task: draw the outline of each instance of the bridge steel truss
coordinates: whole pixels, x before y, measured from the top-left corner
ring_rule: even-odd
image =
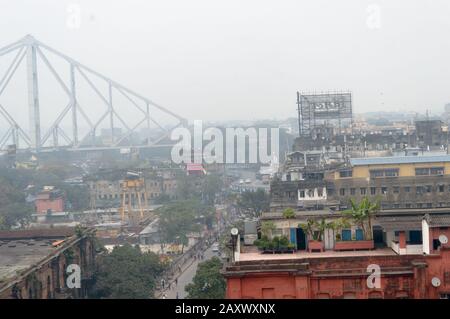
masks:
[[[28,106],[29,128],[22,128],[7,110],[5,106],[0,103],[0,117],[4,118],[10,126],[4,135],[0,137],[0,150],[4,149],[9,140],[18,147],[20,139],[26,144],[26,148],[36,151],[41,151],[45,149],[44,145],[52,136],[53,142],[51,149],[65,148],[70,150],[109,149],[128,147],[154,147],[170,134],[173,129],[180,126],[187,126],[187,120],[143,96],[103,75],[39,41],[30,35],[28,35],[18,41],[0,49],[0,57],[13,52],[17,53],[8,67],[4,75],[0,77],[0,98],[22,61],[26,59],[28,97]],[[69,101],[65,108],[58,114],[47,131],[42,131],[40,122],[39,87],[37,63],[38,58],[48,68],[67,96]],[[89,118],[77,99],[76,81],[78,77],[83,78],[89,86],[103,102],[106,108],[99,118],[95,120]],[[113,101],[113,93],[120,94],[142,113],[142,117],[135,126],[130,127],[125,119],[118,114]],[[145,125],[150,132],[150,123],[154,124],[162,131],[161,135],[152,139],[148,135],[146,145],[123,145],[124,141],[134,133],[136,129]],[[108,116],[111,133],[111,140],[108,145],[98,146],[89,143],[90,138],[94,141],[97,128]],[[47,57],[47,51],[59,57],[69,65],[70,71],[69,86],[65,83]],[[176,124],[168,130],[152,116],[152,108],[156,108],[175,120]],[[70,113],[72,130],[71,134],[66,134],[58,124]],[[121,125],[126,128],[126,132],[115,140],[114,131],[114,116],[118,119]],[[88,123],[89,132],[81,137],[78,128],[78,120],[79,114]],[[88,74],[107,84],[108,90],[106,97],[88,76]],[[59,145],[59,137],[66,142],[65,146]]]

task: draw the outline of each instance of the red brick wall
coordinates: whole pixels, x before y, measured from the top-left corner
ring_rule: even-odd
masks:
[[[233,299],[242,298],[300,298],[304,299],[327,298],[354,298],[361,299],[370,298],[378,295],[383,298],[439,298],[440,293],[450,293],[450,249],[442,249],[438,255],[422,256],[377,256],[346,258],[314,258],[309,260],[309,269],[304,273],[268,271],[262,273],[249,271],[233,276],[232,270],[226,273],[227,281],[227,298]],[[379,264],[382,270],[381,289],[370,289],[367,285],[367,279],[370,274],[365,271],[370,264]],[[431,285],[432,277],[438,277],[441,281],[441,286],[436,288]]]
[[[37,199],[35,202],[36,212],[45,214],[49,209],[53,212],[63,212],[64,210],[64,200],[61,198],[60,198],[53,200]]]

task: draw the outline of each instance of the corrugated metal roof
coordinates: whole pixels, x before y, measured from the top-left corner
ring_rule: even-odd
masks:
[[[450,162],[450,155],[438,155],[434,156],[407,156],[385,157],[379,157],[359,158],[355,158],[349,160],[352,166],[376,165],[395,164],[402,164],[423,163],[446,162]]]

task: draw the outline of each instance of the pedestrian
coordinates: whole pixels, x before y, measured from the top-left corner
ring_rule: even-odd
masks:
[[[177,290],[176,295],[176,299],[179,299],[179,295]]]
[[[175,280],[175,284],[176,286],[178,282],[178,278],[176,278]]]

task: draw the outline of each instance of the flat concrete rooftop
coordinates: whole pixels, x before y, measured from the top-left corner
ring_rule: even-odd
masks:
[[[343,257],[350,257],[373,256],[393,256],[398,255],[390,248],[384,248],[372,250],[348,251],[336,251],[314,252],[298,251],[294,253],[272,254],[263,254],[254,246],[245,246],[244,251],[240,255],[240,261],[247,261],[270,260],[284,260],[293,259],[316,258]]]
[[[5,281],[14,277],[22,271],[27,269],[41,261],[57,248],[53,247],[51,243],[55,240],[41,240],[27,239],[25,240],[0,240],[0,284]]]

